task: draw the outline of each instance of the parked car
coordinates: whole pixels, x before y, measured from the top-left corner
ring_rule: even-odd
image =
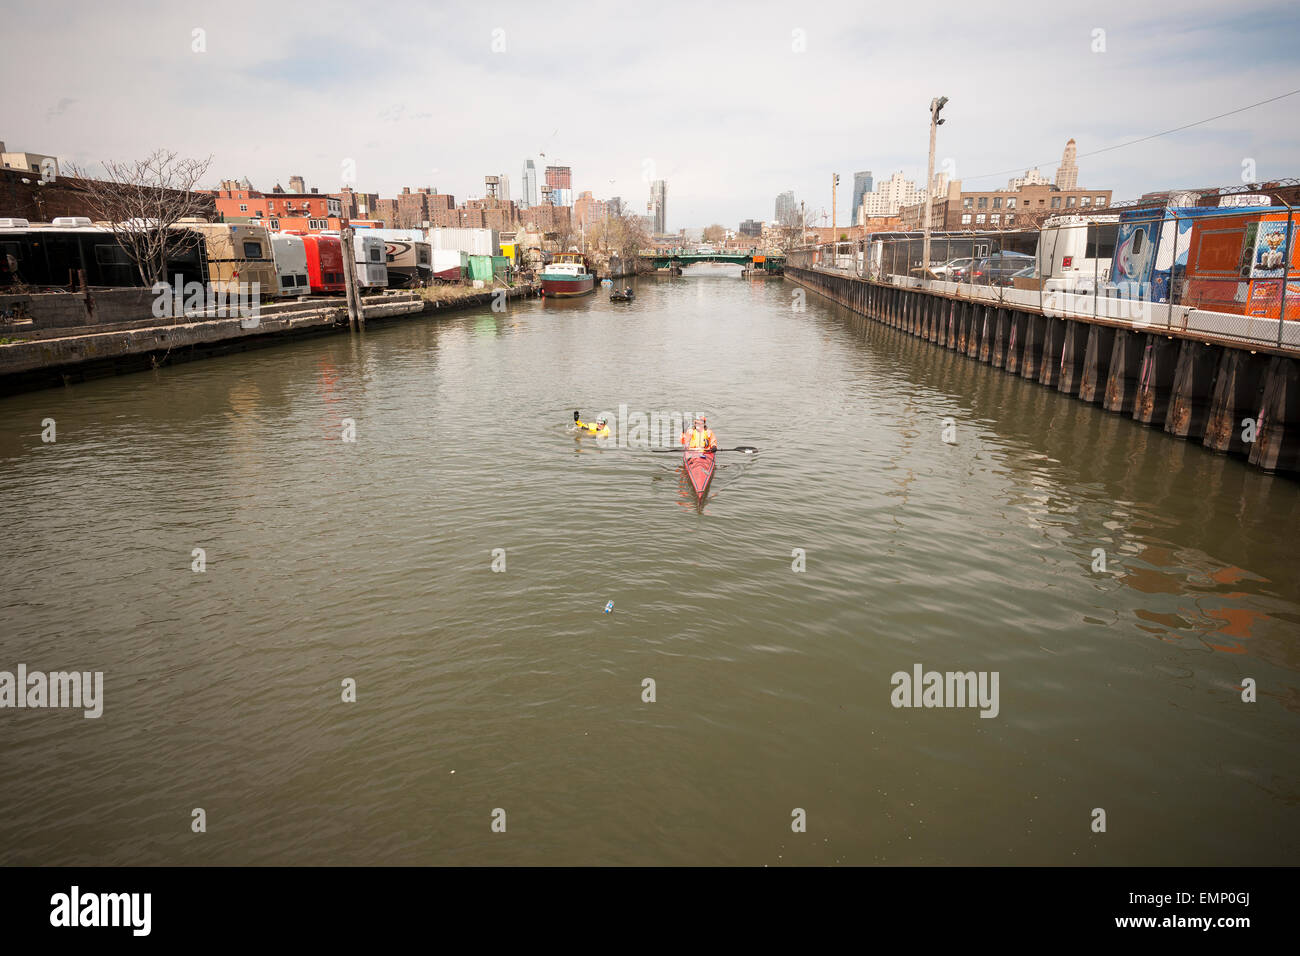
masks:
[[[1022,253],[1003,251],[981,259],[974,267],[972,278],[974,284],[997,286],[1008,286],[1012,284],[1012,276],[1023,269],[1036,266],[1035,256]]]
[[[930,271],[934,278],[946,281],[963,281],[974,259],[969,257],[951,259],[943,264],[932,267]]]

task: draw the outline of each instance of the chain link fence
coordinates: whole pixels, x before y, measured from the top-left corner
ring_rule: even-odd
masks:
[[[1047,314],[1265,345],[1300,352],[1300,267],[1294,242],[1298,208],[1275,201],[1272,205],[1114,207],[1102,214],[1053,216],[1040,229],[981,233],[932,232],[927,262],[924,236],[918,232],[873,234],[858,240],[800,248],[790,253],[789,265],[1037,311]]]

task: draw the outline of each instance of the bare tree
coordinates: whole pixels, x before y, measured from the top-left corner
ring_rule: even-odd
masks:
[[[804,216],[801,209],[795,208],[787,208],[778,222],[778,246],[783,253],[788,253],[793,249],[803,245],[805,226]]]
[[[726,228],[719,224],[713,224],[706,227],[703,231],[702,237],[704,242],[716,242],[724,240],[726,236]]]
[[[210,167],[212,156],[202,159],[182,158],[172,150],[158,149],[144,159],[123,161],[103,160],[104,179],[93,179],[87,171],[72,163],[68,171],[80,180],[88,204],[96,219],[104,222],[135,265],[144,285],[149,286],[166,277],[166,268],[169,257],[185,252],[201,240],[195,232],[171,228],[181,219],[204,216],[208,208],[204,199],[193,191]]]

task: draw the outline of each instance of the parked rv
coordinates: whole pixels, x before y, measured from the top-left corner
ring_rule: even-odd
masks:
[[[381,238],[368,232],[359,232],[354,234],[354,251],[356,263],[357,282],[361,289],[376,289],[388,287],[385,244]]]
[[[246,224],[200,222],[183,220],[177,226],[199,233],[203,237],[208,267],[208,279],[212,285],[232,295],[238,294],[241,282],[251,291],[253,284],[257,284],[261,298],[279,295],[280,285],[275,266],[269,234],[264,227]]]
[[[275,232],[269,235],[274,262],[278,280],[278,294],[288,296],[303,295],[309,292],[309,274],[307,254],[303,237],[290,233]]]
[[[86,285],[93,287],[140,287],[142,282],[137,266],[109,228],[92,225],[86,217],[59,217],[48,223],[31,223],[25,219],[0,219],[0,287],[25,286],[33,289],[77,287],[84,272]],[[206,266],[202,244],[196,236],[185,247],[174,251],[167,264],[166,277],[169,284],[179,276],[185,281],[206,281]]]
[[[384,241],[389,287],[413,288],[427,286],[432,280],[433,275],[431,249],[421,230],[413,229],[372,229],[364,235],[376,235]]]
[[[302,234],[308,270],[309,287],[311,294],[326,294],[343,293],[346,288],[344,273],[344,263],[341,239],[336,235]]]
[[[358,229],[353,232],[353,249],[352,253],[355,264],[357,284],[361,290],[385,288],[388,286],[388,273],[386,263],[385,241],[372,229]],[[319,235],[342,239],[340,234],[335,231],[323,231]]]

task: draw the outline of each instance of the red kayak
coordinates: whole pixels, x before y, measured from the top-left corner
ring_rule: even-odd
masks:
[[[714,472],[715,464],[715,453],[688,448],[684,449],[683,460],[684,469],[699,501],[703,501]]]

